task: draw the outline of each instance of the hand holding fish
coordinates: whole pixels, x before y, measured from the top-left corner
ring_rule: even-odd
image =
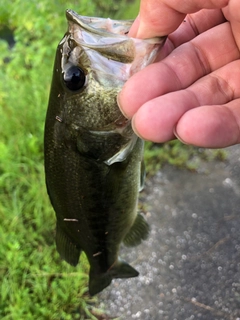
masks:
[[[145,139],[157,142],[164,142],[177,137],[185,143],[203,147],[218,148],[240,143],[240,87],[239,83],[240,75],[240,2],[236,0],[214,0],[210,1],[188,0],[183,1],[163,0],[141,0],[140,13],[128,34],[133,37],[146,38],[169,34],[168,38],[155,63],[147,67],[131,77],[124,86],[118,98],[122,111],[128,118],[132,118],[132,124],[136,133]]]

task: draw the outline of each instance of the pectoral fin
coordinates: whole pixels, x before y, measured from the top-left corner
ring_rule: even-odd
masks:
[[[129,155],[133,149],[136,144],[138,137],[135,135],[133,135],[131,139],[124,145],[123,145],[121,149],[110,158],[105,161],[104,161],[107,165],[111,165],[114,163],[119,162],[123,162]]]
[[[138,245],[140,244],[142,240],[146,240],[148,236],[150,229],[149,225],[148,224],[145,220],[141,214],[138,214],[132,227],[125,237],[123,241],[124,245],[129,247]]]
[[[61,257],[61,258],[73,266],[76,266],[78,263],[81,251],[79,248],[78,249],[74,243],[72,243],[72,242],[59,225],[57,222],[56,237],[56,244],[57,250],[59,253]]]

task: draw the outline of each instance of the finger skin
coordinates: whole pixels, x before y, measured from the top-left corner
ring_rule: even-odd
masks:
[[[193,14],[188,14],[177,30],[176,30],[168,36],[168,40],[170,40],[174,48],[175,48],[186,42],[191,40],[195,37],[204,32],[226,21],[221,9],[203,9]]]
[[[236,118],[240,118],[239,108],[240,104],[240,99],[232,100],[229,104],[218,106],[220,105],[202,106],[195,109],[191,109],[182,116],[176,126],[175,130],[175,134],[183,143],[208,148],[221,148],[240,143],[240,134],[239,132],[240,128]]]
[[[137,111],[132,120],[133,127],[136,133],[144,139],[156,142],[164,142],[175,138],[174,131],[175,130],[179,138],[186,143],[197,145],[203,147],[224,147],[238,141],[239,137],[240,115],[240,91],[239,80],[240,60],[236,60],[204,77],[200,79],[186,90],[182,90],[169,93],[151,100],[146,103]],[[222,140],[221,137],[227,137]]]
[[[162,60],[171,53],[174,49],[182,44],[187,42],[191,40],[195,37],[211,28],[224,22],[226,22],[225,16],[223,15],[222,10],[216,9],[203,9],[198,12],[192,15],[191,14],[187,15],[177,30],[176,30],[171,34],[169,34],[163,47],[160,51],[158,57],[158,61]],[[139,20],[139,16],[135,19]],[[130,37],[132,35],[129,33]],[[134,28],[133,31],[134,34]]]
[[[140,4],[140,8],[139,19],[135,23],[130,34],[131,36],[135,36],[139,38],[148,38],[156,36],[162,36],[167,35],[171,33],[178,28],[181,23],[186,15],[192,13],[196,12],[202,9],[219,9],[224,7],[228,5],[229,0],[183,0],[182,1],[176,0],[142,0]]]
[[[227,20],[230,21],[233,34],[238,48],[240,48],[240,5],[239,0],[230,0],[229,3],[228,7],[224,8],[223,11],[224,14]]]

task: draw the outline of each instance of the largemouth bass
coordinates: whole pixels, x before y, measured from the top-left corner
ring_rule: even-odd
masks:
[[[113,278],[125,278],[138,276],[138,272],[132,267],[118,258],[119,247],[122,241],[129,246],[138,244],[147,237],[149,228],[143,217],[137,213],[137,204],[138,194],[141,187],[141,165],[143,153],[143,142],[134,133],[131,127],[131,122],[122,115],[116,103],[116,97],[125,82],[130,76],[153,61],[165,39],[161,38],[142,40],[126,37],[132,21],[122,21],[80,16],[73,11],[67,9],[68,30],[59,44],[56,55],[51,89],[45,127],[45,169],[47,190],[57,217],[56,238],[57,249],[63,259],[73,266],[78,264],[81,251],[85,252],[90,264],[89,293],[93,295],[99,292],[109,285]]]

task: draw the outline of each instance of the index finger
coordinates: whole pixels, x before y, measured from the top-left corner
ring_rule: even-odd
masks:
[[[131,37],[145,38],[149,38],[157,36],[164,36],[169,34],[176,30],[183,20],[186,15],[192,13],[196,12],[202,9],[217,9],[222,8],[227,6],[230,0],[184,0],[180,1],[174,0],[141,0],[139,17],[135,21],[129,33]]]

